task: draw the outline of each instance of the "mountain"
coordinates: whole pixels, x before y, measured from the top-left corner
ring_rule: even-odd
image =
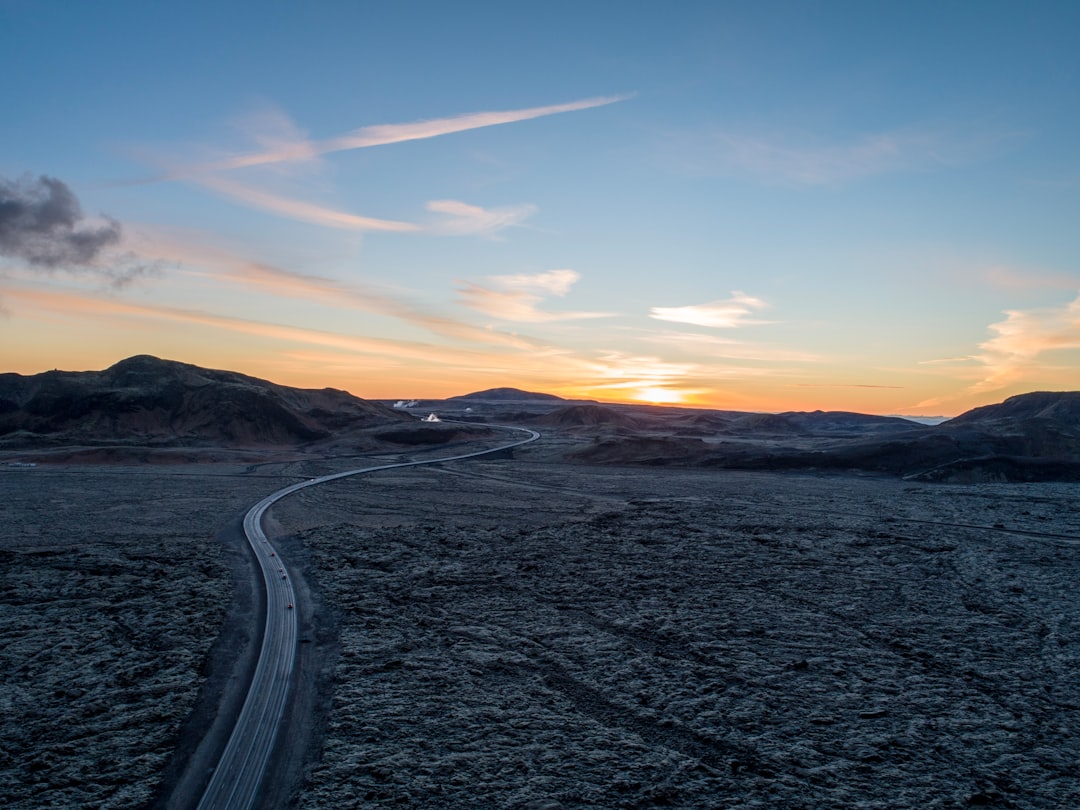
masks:
[[[314,390],[291,388],[234,372],[208,369],[188,364],[142,355],[125,359],[104,370],[81,372],[52,371],[34,375],[0,374],[0,441],[4,446],[115,443],[154,446],[223,446],[294,445],[324,440],[363,429],[414,421],[410,416],[335,389]]]
[[[542,401],[546,402],[563,401],[562,397],[550,394],[524,391],[516,388],[508,387],[499,387],[453,397],[448,400],[450,402],[464,400],[469,400],[489,402],[526,401]]]
[[[979,407],[966,412],[944,423],[949,426],[968,425],[985,425],[1010,421],[1027,421],[1035,419],[1052,421],[1062,425],[1080,429],[1080,390],[1071,392],[1036,392],[1010,397],[1000,403]]]

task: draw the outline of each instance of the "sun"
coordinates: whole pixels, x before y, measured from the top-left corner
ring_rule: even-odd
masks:
[[[654,386],[638,389],[635,399],[653,404],[669,404],[680,403],[684,401],[684,395],[678,391],[666,388]]]

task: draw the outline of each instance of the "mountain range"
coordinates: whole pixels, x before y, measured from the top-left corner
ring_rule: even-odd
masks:
[[[1038,392],[1013,396],[998,404],[979,407],[933,427],[898,417],[822,411],[774,414],[570,400],[504,386],[442,400],[411,401],[413,408],[394,407],[334,389],[297,389],[241,374],[140,355],[125,359],[102,371],[52,371],[34,375],[0,374],[0,451],[22,451],[55,447],[226,448],[290,447],[331,453],[444,443],[463,434],[483,435],[483,425],[420,422],[412,410],[434,411],[451,420],[527,425],[571,440],[562,457],[571,463],[687,466],[722,469],[872,472],[935,481],[1080,481],[1080,392]]]

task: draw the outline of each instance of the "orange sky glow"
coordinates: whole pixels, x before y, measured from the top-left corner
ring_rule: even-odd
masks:
[[[265,14],[188,3],[166,25],[144,4],[8,4],[2,10],[8,82],[0,144],[0,372],[101,369],[136,353],[241,372],[290,386],[339,388],[369,399],[435,399],[506,386],[571,398],[750,411],[833,410],[944,417],[1030,391],[1080,388],[1080,196],[1078,190],[1077,7],[963,9],[893,4],[785,4],[780,14],[751,3],[689,3],[678,12],[611,13],[602,3],[575,9],[573,24],[546,8],[512,4],[500,15],[439,4],[336,4],[321,15],[292,4]],[[178,69],[176,52],[201,54]]]

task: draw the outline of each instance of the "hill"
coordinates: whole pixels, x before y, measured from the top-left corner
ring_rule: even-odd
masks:
[[[630,432],[642,430],[646,427],[646,422],[641,418],[626,413],[614,408],[596,404],[572,404],[552,411],[534,420],[535,425],[574,431],[581,428],[596,430],[614,430]]]
[[[1062,425],[1080,429],[1080,390],[1071,392],[1035,392],[1010,397],[1002,402],[973,409],[943,423],[948,426],[969,425],[984,425],[1006,421],[1026,421],[1036,419],[1052,421]]]
[[[498,387],[453,397],[447,400],[448,402],[461,401],[507,402],[511,401],[516,402],[539,401],[547,402],[564,401],[562,397],[550,394],[526,391],[510,387]]]
[[[706,437],[709,441],[673,448],[668,463],[681,466],[761,470],[861,471],[943,482],[1001,481],[1016,482],[1080,480],[1080,392],[1042,392],[1013,397],[1000,404],[980,407],[937,426],[924,426],[906,419],[837,412],[794,412],[778,414],[744,414],[705,421],[714,431],[681,429],[675,434]],[[593,424],[594,445],[570,451],[568,459],[592,463],[657,465],[659,453],[655,443],[640,440],[645,432],[624,421],[617,437],[604,433],[599,420]]]
[[[568,438],[594,440],[567,451],[566,460],[606,464],[643,464],[769,470],[859,471],[936,481],[1007,481],[1080,480],[1080,392],[1038,392],[1011,397],[1000,403],[976,408],[939,425],[927,426],[902,418],[822,411],[768,414],[636,405],[608,405],[504,387],[484,390],[443,401],[436,410],[459,421],[529,424]],[[95,448],[98,460],[131,460],[133,451],[151,448],[154,461],[185,454],[197,461],[212,450],[272,448],[315,448],[324,453],[444,444],[487,436],[484,426],[422,424],[410,413],[333,389],[297,389],[238,373],[138,355],[98,372],[51,371],[36,375],[0,374],[0,450],[58,452],[62,448]]]
[[[104,370],[80,372],[52,371],[36,375],[0,374],[0,444],[7,447],[73,444],[96,445],[115,443],[148,446],[215,446],[226,447],[303,444],[337,437],[364,429],[411,421],[412,417],[332,388],[313,390],[292,388],[234,372],[208,369],[188,364],[142,355],[125,359]]]

